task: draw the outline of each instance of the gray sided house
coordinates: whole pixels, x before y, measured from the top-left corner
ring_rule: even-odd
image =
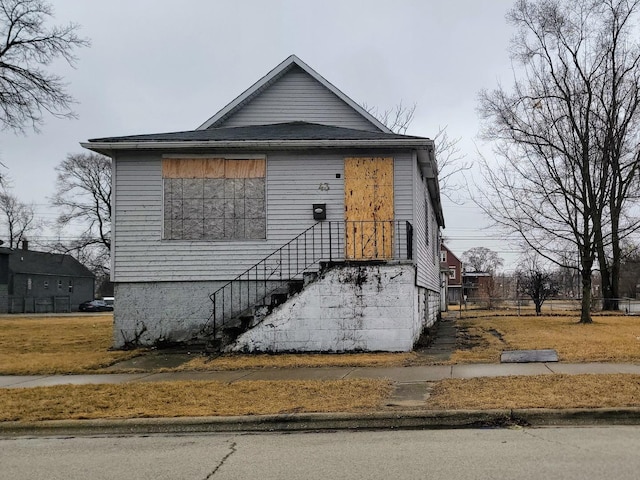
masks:
[[[81,302],[93,299],[95,277],[85,266],[69,255],[27,250],[26,245],[21,249],[0,248],[0,313],[53,313],[77,311]]]
[[[297,57],[291,56],[195,130],[167,133],[91,139],[82,146],[113,158],[112,278],[116,296],[114,343],[116,347],[202,341],[228,351],[410,351],[424,327],[435,323],[439,310],[439,231],[444,226],[432,139],[393,133]]]

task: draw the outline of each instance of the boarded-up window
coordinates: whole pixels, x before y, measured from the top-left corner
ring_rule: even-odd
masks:
[[[164,238],[178,240],[223,240],[262,239],[266,238],[265,178],[266,166],[265,159],[184,158],[174,159],[163,159],[162,169],[164,185]]]

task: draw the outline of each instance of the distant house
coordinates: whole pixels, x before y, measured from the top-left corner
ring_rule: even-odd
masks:
[[[463,281],[462,276],[463,268],[462,261],[445,245],[441,243],[440,250],[440,259],[442,271],[446,272],[446,283],[447,289],[446,300],[449,305],[460,304],[461,300],[464,302],[462,290]]]
[[[411,350],[423,328],[436,322],[440,307],[439,232],[444,225],[432,139],[394,133],[296,56],[289,57],[195,130],[93,139],[81,145],[113,158],[112,279],[115,285],[114,346],[208,341],[217,348],[248,351],[296,351]]]
[[[463,272],[462,276],[463,286],[463,293],[466,297],[466,301],[471,302],[482,302],[489,301],[494,289],[494,283],[493,274],[486,272],[477,272]]]
[[[28,245],[25,240],[21,249],[0,248],[0,313],[44,313],[77,311],[80,303],[94,297],[94,276],[85,266],[69,255],[28,250]]]

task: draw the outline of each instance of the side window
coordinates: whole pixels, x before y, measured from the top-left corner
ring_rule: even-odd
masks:
[[[71,293],[73,292],[73,280],[71,279],[69,279],[68,284],[68,292]]]
[[[456,267],[452,265],[450,265],[449,268],[449,278],[451,279],[455,279],[456,277]]]

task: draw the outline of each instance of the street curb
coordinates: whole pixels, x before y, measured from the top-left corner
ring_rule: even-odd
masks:
[[[583,408],[561,409],[515,409],[511,410],[511,417],[514,423],[522,425],[527,425],[537,427],[550,426],[605,425],[640,425],[640,408],[636,407],[625,407],[623,408]]]
[[[520,426],[536,427],[581,425],[640,425],[640,408],[601,408],[597,409],[572,409],[560,410],[548,409],[413,411],[358,413],[317,413],[253,416],[150,418],[103,420],[70,420],[31,422],[0,422],[0,437],[36,436],[169,434],[205,433],[279,432],[353,430],[481,428]]]

